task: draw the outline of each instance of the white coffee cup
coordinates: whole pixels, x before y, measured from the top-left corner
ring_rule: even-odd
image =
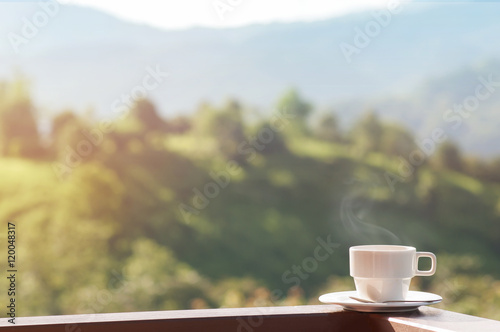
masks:
[[[436,257],[433,253],[427,252],[417,252],[415,247],[390,245],[365,245],[351,247],[349,251],[350,265],[350,274],[354,279],[357,292],[359,297],[377,302],[392,301],[404,301],[408,292],[411,280],[415,276],[430,276],[434,274],[436,269]],[[426,271],[422,271],[418,269],[418,261],[420,257],[426,257],[430,258],[432,263],[430,269]]]

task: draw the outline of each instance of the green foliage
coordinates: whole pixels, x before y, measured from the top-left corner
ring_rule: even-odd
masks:
[[[130,112],[130,117],[139,123],[142,131],[154,132],[155,131],[165,131],[167,127],[166,123],[158,114],[156,108],[150,101],[146,100],[137,100],[135,104]]]
[[[163,120],[151,102],[142,100],[112,123],[112,130],[103,132],[98,121],[85,120],[69,111],[60,114],[53,119],[48,152],[43,160],[29,148],[41,145],[31,104],[13,102],[12,91],[4,88],[0,108],[3,151],[0,161],[0,220],[17,222],[19,235],[20,289],[21,316],[36,315],[262,305],[290,305],[314,303],[321,292],[353,289],[352,279],[348,275],[348,246],[362,243],[402,243],[438,253],[439,268],[435,278],[417,278],[412,287],[444,295],[444,308],[499,319],[493,309],[500,302],[500,267],[495,263],[500,250],[500,186],[497,180],[497,161],[464,160],[457,146],[445,144],[434,157],[435,163],[426,163],[407,174],[401,174],[402,157],[406,158],[416,149],[411,132],[395,124],[387,124],[373,112],[366,114],[350,128],[342,130],[333,115],[326,115],[315,127],[307,124],[313,108],[292,89],[279,100],[278,107],[294,115],[280,127],[272,116],[251,122],[245,119],[245,108],[233,99],[218,108],[204,103],[191,117]],[[86,140],[93,150],[68,164],[68,147],[77,153],[79,144]],[[325,241],[333,241],[337,246],[313,266],[311,260]],[[54,171],[54,162],[66,168],[64,178]],[[22,139],[20,153],[13,153],[16,139]],[[396,182],[389,182],[387,174],[392,174]],[[11,114],[21,114],[23,121]]]
[[[215,109],[208,105],[202,105],[198,111],[196,118],[197,125],[194,129],[201,140],[208,139],[215,139],[218,152],[224,157],[228,159],[237,159],[241,162],[240,154],[238,151],[240,143],[244,142],[245,139],[241,106],[235,100],[228,100],[221,110]]]
[[[342,136],[337,118],[333,113],[329,113],[322,116],[319,120],[317,125],[315,129],[315,135],[319,138],[323,140],[334,142],[338,142],[342,140]]]
[[[365,154],[371,151],[379,151],[380,149],[381,142],[383,130],[383,127],[377,114],[373,111],[368,111],[370,112],[365,113],[354,126],[350,134],[350,139],[354,146],[361,154]]]
[[[412,134],[407,130],[401,126],[390,124],[392,125],[385,125],[381,134],[380,145],[380,151],[387,155],[408,157],[417,148],[414,142],[414,138]]]
[[[443,169],[447,169],[457,171],[463,171],[463,166],[462,157],[459,149],[457,145],[449,141],[447,141],[440,146],[437,152],[434,160],[437,167]]]
[[[312,111],[312,105],[308,102],[303,99],[300,95],[296,89],[289,89],[279,98],[276,104],[276,109],[279,111],[285,112],[294,116],[291,127],[288,131],[293,130],[293,132],[301,134],[306,133],[308,130],[307,122],[308,118]]]
[[[27,95],[27,88],[24,81],[19,80],[11,84],[4,83],[0,90],[0,156],[7,156],[24,157],[39,158],[43,156],[42,149],[39,143],[39,136],[33,107]]]
[[[132,253],[123,266],[123,272],[126,282],[119,294],[120,300],[116,305],[121,303],[125,306],[133,306],[135,310],[181,309],[189,307],[192,299],[207,297],[204,293],[208,288],[208,282],[201,277],[192,267],[178,261],[170,250],[165,247],[145,238],[140,238],[131,245]]]

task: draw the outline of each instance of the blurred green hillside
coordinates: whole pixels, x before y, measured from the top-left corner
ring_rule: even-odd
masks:
[[[7,221],[17,226],[18,316],[58,314],[317,303],[318,294],[355,288],[348,274],[348,249],[351,245],[384,243],[409,245],[438,254],[438,271],[433,278],[416,278],[411,287],[443,295],[442,308],[500,320],[500,263],[500,159],[484,160],[462,155],[460,148],[442,134],[439,140],[416,140],[408,130],[396,124],[384,122],[375,110],[366,112],[351,128],[342,128],[333,112],[320,112],[292,89],[280,96],[271,117],[262,117],[233,99],[219,106],[203,103],[191,117],[162,119],[151,101],[142,100],[105,120],[79,116],[69,109],[52,118],[49,132],[40,131],[39,112],[21,82],[0,85],[0,221],[5,225],[0,232],[1,242],[6,241]],[[0,289],[7,289],[6,280],[1,280]]]

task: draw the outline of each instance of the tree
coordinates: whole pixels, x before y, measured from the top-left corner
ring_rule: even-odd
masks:
[[[197,113],[197,130],[198,134],[215,139],[219,152],[227,158],[241,161],[242,157],[238,151],[238,147],[242,142],[246,141],[241,106],[237,100],[229,99],[221,109],[214,108],[207,104],[201,105]]]
[[[411,153],[417,149],[413,135],[409,131],[402,127],[397,125],[384,125],[382,135],[380,142],[380,151],[390,155],[397,156],[402,156],[407,159]]]
[[[312,110],[311,104],[303,99],[295,89],[290,89],[283,94],[279,99],[276,105],[278,112],[282,112],[291,115],[293,119],[291,128],[297,131],[302,134],[307,133],[307,120]]]
[[[120,299],[119,303],[132,305],[134,310],[182,309],[190,307],[190,302],[196,298],[207,299],[206,290],[209,289],[207,281],[188,265],[179,261],[169,249],[147,238],[139,238],[131,244],[132,254],[125,262],[123,272],[126,276],[127,284],[119,295]]]
[[[18,80],[10,84],[4,83],[0,89],[0,155],[26,157],[32,158],[41,157],[43,153],[40,142],[37,124],[34,113],[34,108],[30,100],[26,82],[19,78]]]
[[[166,131],[167,125],[165,121],[160,117],[154,104],[146,99],[142,99],[137,101],[131,110],[131,117],[135,120],[139,122],[141,126],[144,131]]]
[[[169,121],[168,120],[169,132],[176,134],[182,134],[186,133],[191,130],[193,125],[191,119],[186,116],[181,115],[174,118]]]
[[[458,146],[454,143],[450,141],[446,141],[439,147],[436,153],[435,158],[435,164],[438,168],[454,170],[459,172],[463,170],[463,161],[461,153]]]
[[[355,123],[350,135],[351,140],[354,144],[362,153],[366,153],[372,151],[379,151],[383,131],[383,127],[377,114],[373,111],[368,111],[363,115],[357,123]]]
[[[491,170],[495,170],[495,168],[490,169],[489,165],[483,160],[477,157],[469,156],[463,159],[463,164],[464,172],[473,177],[478,179],[485,180],[494,180],[489,176],[492,175]],[[498,166],[496,170],[498,173]],[[500,177],[496,178],[500,179]]]
[[[255,137],[258,141],[260,143],[255,146],[259,147],[255,149],[261,154],[264,155],[282,154],[281,153],[288,151],[285,141],[280,131],[273,130],[273,126],[268,122],[266,121],[256,127],[253,133],[252,137]]]
[[[78,144],[87,138],[83,134],[88,127],[88,125],[80,118],[75,115],[70,109],[59,114],[53,118],[52,123],[51,136],[53,153],[58,160],[63,161],[71,152],[78,148]]]
[[[488,174],[487,178],[489,181],[500,182],[500,157],[497,157],[488,163],[487,168],[487,174]]]
[[[342,136],[339,127],[337,117],[333,113],[329,113],[322,116],[319,120],[317,125],[315,129],[315,135],[319,138],[328,141],[337,142],[342,140]]]

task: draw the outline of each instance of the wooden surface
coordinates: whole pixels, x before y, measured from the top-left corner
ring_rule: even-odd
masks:
[[[279,307],[220,309],[143,312],[104,314],[31,317],[24,317],[16,318],[16,325],[9,324],[6,319],[0,319],[0,331],[79,332],[88,332],[115,331],[125,332],[138,331],[142,332],[151,331],[234,331],[240,332],[263,331],[360,331],[364,332],[393,331],[399,332],[424,331],[446,332],[447,331],[500,332],[500,322],[446,311],[429,307],[422,307],[417,311],[401,314],[380,314],[360,313],[345,311],[340,307],[335,305],[317,305],[313,306]]]

